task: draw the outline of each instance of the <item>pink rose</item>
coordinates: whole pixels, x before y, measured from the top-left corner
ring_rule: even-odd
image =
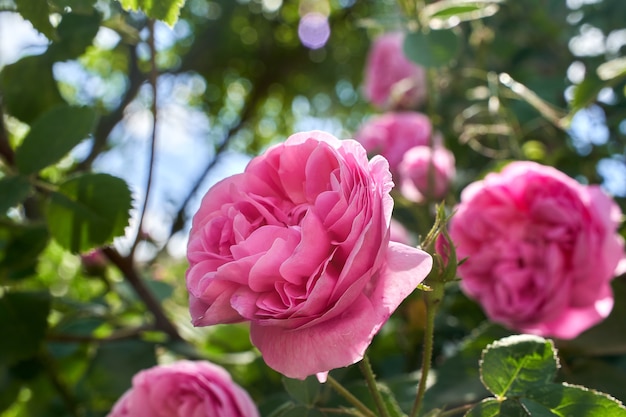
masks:
[[[392,184],[387,162],[379,156],[368,162],[365,150],[356,141],[339,139],[322,132],[298,133],[252,160],[243,173],[223,180],[208,191],[194,217],[188,247],[189,268],[186,275],[193,324],[197,326],[250,321],[251,341],[261,352],[267,364],[288,377],[303,379],[315,373],[322,379],[329,370],[350,365],[360,360],[373,337],[404,298],[408,296],[430,271],[432,260],[426,252],[388,240],[393,201],[389,194]]]
[[[390,241],[401,243],[407,245],[413,246],[412,240],[411,236],[408,231],[403,225],[403,224],[396,220],[392,218],[390,224]]]
[[[115,404],[108,417],[139,417],[143,416],[158,417],[258,417],[259,413],[249,394],[233,381],[227,371],[217,365],[204,361],[180,361],[167,365],[157,366],[140,372],[133,377],[132,386]]]
[[[432,148],[428,146],[417,146],[408,150],[405,154],[399,166],[400,188],[401,193],[408,199],[417,202],[421,202],[427,199],[442,199],[446,194],[451,182],[455,175],[455,162],[454,155],[448,150],[442,146],[436,146]]]
[[[412,108],[422,103],[426,96],[426,72],[421,66],[407,59],[403,52],[404,33],[389,33],[381,36],[375,40],[367,58],[364,81],[364,91],[366,98],[379,107],[402,108]]]
[[[491,319],[518,331],[566,339],[572,338],[607,317],[613,306],[613,298],[610,283],[620,262],[624,257],[624,241],[616,232],[621,216],[620,208],[598,187],[582,185],[554,168],[530,162],[512,162],[500,172],[487,175],[485,179],[471,184],[463,191],[458,209],[452,220],[450,235],[457,248],[457,259],[469,258],[458,269],[462,287],[467,294],[478,301]]]
[[[380,154],[388,160],[392,174],[397,175],[398,167],[407,151],[416,146],[429,146],[433,132],[431,122],[426,115],[416,112],[399,112],[395,113],[388,113],[368,119],[354,137],[361,143],[370,154]],[[436,135],[432,141],[437,145],[441,139]]]

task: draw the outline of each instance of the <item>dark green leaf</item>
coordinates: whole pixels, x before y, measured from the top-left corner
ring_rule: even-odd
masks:
[[[541,337],[528,335],[514,335],[500,340],[490,345],[484,350],[480,366],[481,377],[485,386],[498,397],[515,396],[522,395],[529,389],[537,386],[541,386],[553,380],[558,367],[558,362],[552,342]]]
[[[28,180],[21,176],[8,176],[0,179],[0,215],[5,213],[10,208],[15,206],[24,200],[29,194],[31,190],[30,184]]]
[[[16,151],[16,163],[19,170],[24,174],[32,174],[58,161],[90,134],[95,124],[96,115],[92,109],[87,107],[59,106],[47,112],[35,121],[20,147]]]
[[[0,74],[0,89],[3,94],[3,101],[8,113],[26,123],[30,124],[43,113],[53,107],[64,102],[60,94],[52,72],[52,62],[45,54],[35,56],[29,56],[3,68]]]
[[[156,359],[153,344],[137,340],[124,340],[111,342],[100,345],[93,360],[90,365],[79,388],[91,398],[93,403],[108,404],[109,408],[131,385],[132,377],[139,371],[156,365]]]
[[[309,376],[304,380],[300,380],[283,377],[283,384],[286,390],[293,399],[305,405],[313,405],[319,396],[321,385],[315,376]]]
[[[626,416],[626,409],[620,402],[609,396],[586,388],[572,385],[562,384],[547,384],[547,385],[535,387],[527,392],[526,397],[520,400],[527,408],[533,412],[532,416],[549,416],[586,417],[622,417]],[[535,409],[538,413],[542,408],[547,410],[552,414],[535,414]]]
[[[453,31],[449,30],[433,30],[427,33],[415,32],[407,34],[403,46],[405,55],[411,60],[426,67],[439,67],[447,65],[456,57],[459,51],[459,39]]]
[[[22,278],[31,274],[38,261],[38,255],[44,250],[48,243],[49,237],[47,228],[43,224],[35,225],[18,226],[7,228],[8,237],[4,245],[3,255],[0,251],[0,277],[6,277],[10,279],[15,279]]]
[[[67,181],[60,186],[58,192],[53,193],[46,209],[46,214],[51,234],[62,246],[73,252],[83,252],[94,247],[109,243],[116,236],[122,235],[128,223],[128,214],[131,207],[131,194],[126,184],[122,179],[105,174],[86,174]]]
[[[12,405],[12,403],[16,400],[21,388],[22,382],[18,380],[11,374],[6,366],[0,366],[0,413],[1,413]]]
[[[50,297],[48,293],[42,292],[6,292],[0,299],[0,333],[2,337],[2,343],[0,343],[0,363],[11,364],[30,357],[37,353],[43,340],[47,326],[47,319],[50,308]]]
[[[487,398],[474,406],[465,415],[465,417],[495,417],[500,416],[500,412],[501,402],[493,398]]]
[[[178,19],[180,10],[184,4],[186,0],[119,0],[124,9],[136,11],[142,10],[150,18],[161,20],[171,26],[175,24]]]
[[[326,417],[326,414],[319,410],[313,408],[309,408],[305,406],[296,406],[279,415],[282,417]]]
[[[572,99],[569,104],[570,106],[571,115],[593,103],[596,99],[598,94],[603,87],[607,84],[601,80],[595,72],[589,72],[583,81],[574,87]]]
[[[613,396],[622,401],[626,401],[626,371],[623,366],[620,366],[612,361],[611,362],[597,358],[592,358],[580,357],[567,364],[567,371],[563,373],[567,382],[583,386],[606,393]]]
[[[89,45],[90,46],[100,27],[101,16],[95,12],[91,14],[74,14],[76,13],[65,14],[57,29],[59,40],[51,45],[47,53],[55,61],[63,61],[76,58],[83,54]]]
[[[55,30],[50,21],[50,11],[48,5],[47,0],[15,0],[18,12],[27,20],[28,20],[32,23],[33,27],[50,39],[52,40],[56,37]]]

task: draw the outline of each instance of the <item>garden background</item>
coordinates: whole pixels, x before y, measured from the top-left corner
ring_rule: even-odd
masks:
[[[396,194],[394,217],[409,230],[416,245],[435,223],[435,204],[443,200],[451,213],[463,188],[513,160],[530,160],[555,167],[584,184],[601,184],[626,211],[626,24],[626,3],[621,0],[438,1],[270,0],[179,1],[0,0],[0,410],[3,416],[105,416],[140,370],[179,359],[206,359],[223,366],[250,394],[264,416],[328,416],[351,405],[313,377],[303,383],[287,379],[266,366],[259,352],[251,345],[246,324],[194,328],[190,321],[185,280],[185,249],[192,217],[207,189],[225,176],[241,171],[251,158],[296,132],[315,129],[352,139],[367,119],[384,111],[363,97],[364,70],[372,42],[382,33],[404,31],[406,56],[426,69],[427,97],[416,109],[426,114],[455,159],[456,175],[445,197],[415,204]],[[478,376],[481,352],[488,344],[516,332],[487,321],[483,310],[452,281],[436,317],[432,380],[421,410],[468,405],[490,395]],[[618,276],[612,283],[616,304],[609,318],[572,340],[554,340],[561,366],[556,379],[593,388],[626,402],[626,282]],[[368,354],[383,391],[395,393],[399,416],[411,409],[419,376],[426,318],[423,292],[417,291],[404,302],[373,341]],[[371,400],[356,366],[330,373],[366,403]]]

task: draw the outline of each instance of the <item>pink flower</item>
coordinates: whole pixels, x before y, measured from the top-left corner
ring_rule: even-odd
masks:
[[[366,98],[379,107],[404,108],[412,108],[422,103],[426,96],[426,74],[424,69],[419,65],[408,60],[403,52],[404,33],[386,33],[375,40],[369,53],[366,64],[364,84],[364,91]]]
[[[395,113],[388,113],[369,119],[356,134],[356,138],[370,154],[380,154],[388,160],[392,174],[397,175],[398,167],[407,151],[416,146],[428,146],[431,140],[432,126],[428,117],[422,113],[414,112],[399,112]],[[437,144],[441,139],[435,135],[433,142]]]
[[[327,371],[352,364],[360,360],[373,337],[404,298],[410,294],[429,272],[433,260],[425,252],[389,240],[389,227],[393,201],[389,194],[392,184],[387,162],[379,156],[368,162],[365,150],[354,140],[341,141],[324,132],[307,132],[294,135],[250,162],[244,173],[225,179],[209,190],[193,220],[188,249],[189,268],[186,275],[193,324],[197,326],[250,321],[251,341],[261,352],[267,364],[288,377],[303,379],[316,373],[323,380]]]
[[[403,224],[396,220],[392,218],[390,224],[390,241],[401,243],[407,245],[413,246],[412,239],[407,229],[403,225]]]
[[[556,169],[531,162],[512,162],[499,173],[489,174],[485,179],[469,185],[463,192],[458,210],[452,220],[450,234],[457,247],[458,260],[469,257],[459,268],[462,289],[481,304],[489,318],[518,331],[567,339],[572,338],[607,317],[614,303],[609,281],[617,274],[616,268],[624,256],[624,241],[616,232],[621,216],[620,208],[598,187],[581,185]]]
[[[405,154],[399,166],[400,186],[401,193],[408,199],[417,202],[421,202],[427,199],[442,199],[446,194],[450,184],[455,175],[455,162],[454,155],[448,150],[442,146],[436,146],[432,148],[428,146],[417,146],[408,150]]]
[[[233,382],[227,371],[217,365],[204,361],[180,361],[167,365],[157,366],[140,372],[133,377],[132,386],[115,404],[108,417],[139,417],[143,416],[160,417],[258,417],[259,413],[254,403],[246,391]]]

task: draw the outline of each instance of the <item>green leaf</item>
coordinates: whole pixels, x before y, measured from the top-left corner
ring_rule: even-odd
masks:
[[[427,33],[417,32],[408,33],[405,38],[403,48],[405,55],[411,60],[425,67],[439,67],[447,65],[456,57],[460,49],[459,40],[455,33],[450,30],[433,30]]]
[[[170,26],[174,25],[178,19],[180,10],[185,3],[185,0],[119,0],[125,10],[137,11],[142,10],[149,17],[155,19],[162,20]]]
[[[6,292],[0,299],[0,333],[2,337],[2,343],[0,343],[0,363],[11,364],[34,355],[38,352],[47,328],[47,319],[50,308],[50,295],[45,292]]]
[[[79,385],[79,392],[83,392],[90,397],[93,403],[106,404],[108,409],[131,385],[132,377],[139,371],[156,365],[156,358],[153,344],[137,340],[111,341],[100,345],[83,379]]]
[[[501,402],[494,398],[487,398],[478,403],[467,412],[464,417],[496,417],[500,415]]]
[[[326,414],[319,410],[313,408],[309,408],[305,406],[296,406],[279,415],[282,417],[326,417]]]
[[[90,14],[74,14],[76,13],[65,14],[57,28],[59,36],[59,41],[53,43],[48,49],[47,54],[55,61],[63,61],[76,58],[83,54],[92,43],[100,27],[101,17],[99,13],[94,12]]]
[[[527,392],[526,397],[520,400],[531,413],[532,417],[539,416],[545,416],[590,417],[622,417],[626,416],[626,408],[617,400],[605,394],[582,387],[565,384],[547,384],[547,385],[535,387]]]
[[[56,38],[55,30],[50,21],[50,12],[47,0],[15,0],[18,12],[22,15],[23,18],[30,21],[34,28],[52,40]]]
[[[315,376],[309,376],[304,380],[300,380],[283,377],[282,380],[284,386],[289,395],[295,400],[306,405],[313,405],[316,401],[320,393],[321,385]]]
[[[22,385],[21,381],[19,381],[9,372],[8,368],[4,366],[0,366],[0,413],[10,407],[17,398],[20,391]]]
[[[68,180],[60,186],[57,192],[52,193],[49,203],[46,208],[46,215],[50,232],[57,242],[67,249],[75,253],[85,251],[111,242],[113,238],[124,233],[124,229],[128,224],[129,211],[131,207],[131,194],[126,183],[122,179],[105,174],[86,174]]]
[[[16,151],[16,165],[22,174],[32,174],[58,161],[90,134],[95,124],[96,115],[92,109],[87,107],[59,106],[45,113],[35,121],[20,147]]]
[[[34,273],[35,267],[39,261],[38,255],[44,250],[48,243],[49,235],[47,228],[42,224],[31,225],[0,228],[8,232],[8,237],[4,245],[3,253],[0,257],[0,277],[6,277],[10,279],[16,279],[25,277]]]
[[[601,81],[597,74],[593,72],[588,72],[584,80],[574,87],[573,92],[572,99],[569,104],[570,106],[570,118],[579,110],[586,107],[596,100],[598,94],[603,87],[605,87],[605,83]]]
[[[613,80],[621,77],[626,76],[626,57],[621,57],[613,59],[602,64],[598,67],[596,71],[598,76],[601,80],[606,81]]]
[[[494,15],[499,9],[498,3],[502,2],[499,0],[442,0],[435,3],[431,3],[422,9],[420,20],[427,23],[433,29],[451,28],[465,21],[476,20]]]
[[[541,386],[553,380],[559,365],[552,342],[541,337],[529,335],[513,335],[500,340],[490,345],[484,350],[480,366],[481,378],[485,386],[498,397],[515,396],[523,395],[526,391],[534,387]]]
[[[35,56],[29,56],[3,68],[0,74],[0,89],[3,94],[3,100],[8,113],[24,122],[29,124],[46,111],[55,106],[64,102],[60,94],[52,72],[52,62],[45,54]]]
[[[0,179],[0,215],[5,213],[10,208],[15,206],[23,201],[29,194],[31,190],[30,184],[27,178],[20,176],[8,176]]]

